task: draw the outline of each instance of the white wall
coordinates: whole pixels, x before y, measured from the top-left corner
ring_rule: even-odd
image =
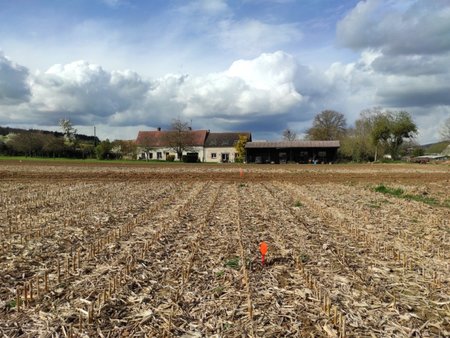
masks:
[[[205,162],[214,162],[218,163],[222,162],[222,154],[228,154],[229,158],[229,162],[235,162],[235,158],[236,150],[234,147],[209,147],[205,148]],[[212,157],[212,154],[216,154],[215,158]]]
[[[173,155],[175,156],[175,160],[180,160],[182,159],[177,159],[177,154],[172,150],[168,148],[154,148],[147,152],[146,152],[144,148],[138,148],[138,159],[146,159],[157,160],[161,160],[165,161],[166,159],[166,153],[169,153],[169,155]],[[188,152],[194,152],[198,153],[198,157],[203,163],[204,159],[204,148],[202,147],[193,147],[191,151]],[[157,153],[160,152],[162,157],[159,159],[157,157]],[[188,153],[184,150],[183,155],[185,155]],[[141,157],[141,154],[145,154],[143,155]]]

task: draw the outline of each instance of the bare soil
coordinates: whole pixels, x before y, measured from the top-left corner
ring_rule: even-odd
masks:
[[[165,337],[444,337],[450,336],[450,211],[449,205],[450,165],[239,165],[75,164],[0,161],[0,335],[7,337]],[[407,193],[436,199],[434,204],[378,193],[372,188],[379,183],[402,188]],[[268,245],[268,253],[262,266],[259,245],[264,240]]]

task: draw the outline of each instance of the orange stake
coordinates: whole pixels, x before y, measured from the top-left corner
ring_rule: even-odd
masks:
[[[260,243],[260,246],[261,260],[263,266],[264,264],[265,255],[267,254],[268,247],[267,243],[263,241],[263,242]]]

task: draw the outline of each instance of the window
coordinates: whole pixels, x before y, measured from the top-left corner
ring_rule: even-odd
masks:
[[[318,154],[318,156],[322,158],[326,157],[326,151],[319,151]]]
[[[153,159],[153,153],[151,152],[149,152],[149,159]]]
[[[162,152],[157,152],[157,158],[158,160],[162,159]]]
[[[211,159],[216,159],[217,155],[216,153],[211,153]]]

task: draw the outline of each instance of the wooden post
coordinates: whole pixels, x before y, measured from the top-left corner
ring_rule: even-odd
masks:
[[[66,254],[65,265],[65,277],[67,278],[69,274],[69,258]]]
[[[18,286],[16,286],[16,305],[17,311],[20,311],[21,300],[20,297],[20,290]]]
[[[31,279],[29,282],[29,287],[30,301],[33,301],[33,282]]]
[[[36,282],[37,296],[38,300],[40,297],[40,286],[39,275],[37,275],[36,278]]]
[[[28,284],[24,283],[23,290],[24,306],[25,308],[28,304],[28,300],[27,289],[27,285]]]
[[[46,269],[44,272],[44,288],[45,292],[48,292],[48,272]]]
[[[57,259],[57,278],[58,284],[61,283],[61,270],[59,256]]]

